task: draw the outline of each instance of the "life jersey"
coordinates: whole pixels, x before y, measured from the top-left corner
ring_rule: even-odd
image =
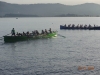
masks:
[[[12,34],[16,32],[15,31],[14,28],[11,32]]]

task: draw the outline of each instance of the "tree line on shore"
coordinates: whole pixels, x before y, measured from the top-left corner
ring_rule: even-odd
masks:
[[[49,16],[41,16],[35,15],[23,14],[5,14],[4,16],[0,16],[1,17],[51,17]],[[97,15],[98,16],[86,15],[82,15],[70,14],[60,14],[62,15],[50,16],[53,17],[100,17]]]

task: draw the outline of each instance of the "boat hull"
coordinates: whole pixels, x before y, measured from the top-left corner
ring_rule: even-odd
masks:
[[[93,27],[88,30],[100,30],[100,27]]]
[[[64,29],[71,30],[100,30],[100,26],[94,27],[68,27],[61,25],[60,24],[60,29]]]
[[[32,36],[4,36],[4,42],[14,42],[21,41],[32,40],[37,39],[50,38],[58,36],[57,35],[57,33],[55,32],[47,34]]]

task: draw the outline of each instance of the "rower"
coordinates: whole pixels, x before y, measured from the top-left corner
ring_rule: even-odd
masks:
[[[34,30],[33,35],[36,35],[36,30]]]
[[[49,30],[50,33],[52,33],[51,28]]]
[[[44,34],[45,33],[43,29],[41,33],[42,34]]]
[[[95,23],[94,26],[95,28]]]
[[[65,26],[66,28],[66,23]]]
[[[36,29],[36,34],[39,35],[38,29],[37,31]]]
[[[88,27],[91,28],[92,26],[91,27],[90,23]]]
[[[29,35],[29,31],[28,30],[26,34]]]
[[[20,36],[22,36],[22,33],[17,34]]]
[[[18,31],[16,35],[19,36],[19,35]]]
[[[48,34],[47,30],[45,28],[45,33]]]
[[[31,35],[34,35],[34,31],[32,31]]]
[[[24,31],[23,34],[24,37],[26,35]]]

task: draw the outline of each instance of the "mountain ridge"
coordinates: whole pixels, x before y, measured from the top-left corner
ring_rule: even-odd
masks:
[[[60,15],[65,14],[65,15],[68,14],[84,15],[96,16],[100,16],[100,5],[95,3],[87,3],[75,5],[66,5],[58,3],[52,3],[42,4],[44,3],[38,4],[13,4],[0,1],[0,13],[3,17],[5,14],[22,14],[26,15],[24,14],[29,15],[36,15],[44,17],[48,17]]]

